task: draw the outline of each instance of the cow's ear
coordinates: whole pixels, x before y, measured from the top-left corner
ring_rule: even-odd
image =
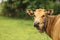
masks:
[[[34,11],[30,9],[28,9],[27,8],[26,13],[31,16],[34,15]]]
[[[48,15],[52,15],[54,11],[55,10],[52,9],[48,10]]]

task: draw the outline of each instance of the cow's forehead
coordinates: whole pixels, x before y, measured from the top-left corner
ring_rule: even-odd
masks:
[[[40,12],[41,11],[45,11],[45,9],[37,9],[34,11]]]
[[[45,9],[36,9],[34,13],[36,15],[41,15],[45,14]]]

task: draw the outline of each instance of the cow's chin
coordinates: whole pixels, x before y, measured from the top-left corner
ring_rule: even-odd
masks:
[[[38,30],[38,32],[43,33],[45,31],[41,30]]]
[[[39,32],[43,33],[44,31],[44,27],[43,29],[44,25],[40,25],[42,26],[39,26],[38,32]]]

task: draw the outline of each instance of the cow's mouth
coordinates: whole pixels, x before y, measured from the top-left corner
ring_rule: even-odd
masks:
[[[43,26],[42,30],[39,26],[35,26],[38,31],[39,32],[43,33],[44,32],[46,28]]]

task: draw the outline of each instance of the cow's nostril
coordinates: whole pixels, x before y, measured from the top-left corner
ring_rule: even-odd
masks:
[[[39,27],[39,22],[35,22],[34,25],[34,27]]]

